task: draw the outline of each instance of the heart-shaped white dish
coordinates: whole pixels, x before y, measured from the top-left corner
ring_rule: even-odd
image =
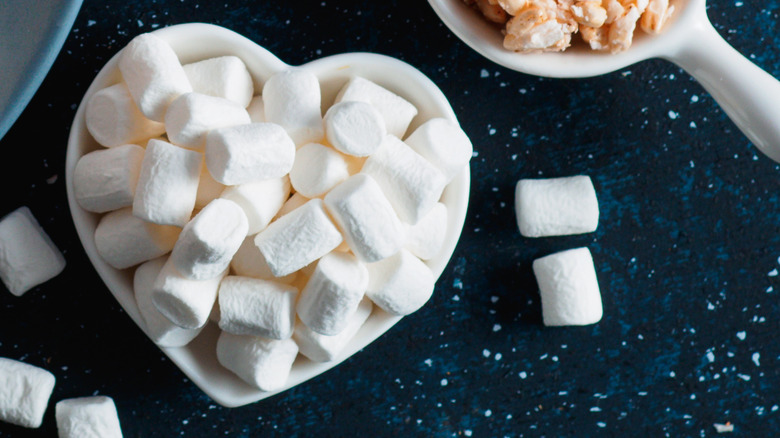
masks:
[[[409,132],[431,117],[443,117],[457,123],[456,117],[447,99],[435,84],[417,69],[397,59],[372,53],[352,53],[332,56],[316,60],[299,67],[291,67],[254,42],[226,28],[202,23],[188,23],[160,29],[153,32],[171,45],[183,64],[223,55],[235,55],[243,60],[255,80],[256,90],[262,89],[260,85],[274,73],[291,68],[303,68],[312,72],[319,78],[322,90],[322,104],[325,109],[332,104],[339,89],[352,76],[362,76],[400,95],[415,105],[419,111],[409,128]],[[270,393],[253,388],[218,363],[216,355],[216,342],[220,329],[211,321],[197,338],[185,347],[161,349],[196,385],[216,402],[227,407],[236,407],[257,401],[288,389],[328,370],[368,345],[398,322],[401,318],[384,312],[375,307],[373,313],[357,334],[335,360],[321,363],[311,361],[299,355],[283,388]],[[139,327],[144,327],[133,293],[133,269],[118,270],[110,266],[99,256],[94,241],[94,234],[100,215],[83,210],[74,199],[73,172],[79,157],[100,147],[87,131],[84,114],[86,103],[94,93],[121,80],[117,54],[108,61],[90,85],[77,111],[70,133],[66,158],[66,185],[69,205],[76,229],[87,255],[105,284],[123,308]],[[441,252],[427,262],[436,277],[440,276],[454,251],[464,223],[469,197],[470,173],[467,165],[444,190],[441,200],[448,208],[447,236]]]

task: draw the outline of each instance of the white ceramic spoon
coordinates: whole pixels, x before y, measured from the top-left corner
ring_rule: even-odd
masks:
[[[634,43],[626,52],[615,54],[594,52],[584,45],[575,45],[563,52],[531,54],[520,54],[503,49],[501,32],[460,0],[429,0],[430,5],[450,30],[468,45],[487,58],[505,67],[527,74],[557,78],[591,77],[611,72],[650,58],[666,59],[682,68],[698,81],[713,97],[731,119],[755,146],[774,161],[780,162],[780,82],[743,56],[723,39],[714,28],[707,17],[705,0],[672,0],[675,9],[673,18],[661,34],[650,36],[638,29]]]

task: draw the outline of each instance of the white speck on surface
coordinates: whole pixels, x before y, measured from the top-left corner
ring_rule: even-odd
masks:
[[[600,412],[602,411],[600,407],[595,406],[590,408],[590,412]]]
[[[754,352],[751,357],[751,359],[754,363],[756,366],[760,366],[760,353],[758,352]]]
[[[87,28],[88,27],[94,26],[97,22],[94,20],[88,20],[87,24]]]
[[[679,113],[676,112],[672,110],[669,110],[668,115],[669,118],[673,120],[677,119],[679,117]]]
[[[745,331],[741,331],[736,333],[736,337],[740,340],[745,340],[746,338],[746,333]]]
[[[715,361],[715,356],[713,352],[712,351],[708,351],[706,354],[706,357],[709,362],[712,363]]]
[[[440,384],[442,386],[446,386],[448,385],[448,381],[445,377],[445,379],[441,379]]]
[[[527,377],[527,373],[524,371],[522,371],[518,373],[518,376],[522,379],[526,379]]]
[[[488,78],[490,76],[489,72],[485,69],[482,69],[480,72],[480,78]]]
[[[501,353],[496,353],[494,357],[494,360],[499,361],[497,360],[501,360],[503,356],[502,355]]]
[[[676,375],[677,374],[673,371],[670,371],[669,373],[669,377],[674,378]]]
[[[490,357],[491,353],[488,349],[484,349],[482,353],[484,358]]]
[[[494,324],[492,330],[494,331],[492,332],[497,332],[501,330],[501,325],[499,324]]]
[[[696,129],[697,127],[696,123],[693,121],[691,121],[689,125],[690,128],[692,129]]]
[[[465,431],[464,429],[464,436],[470,437],[471,435],[472,437],[472,431],[470,429],[466,429]]]
[[[604,422],[597,422],[596,425],[601,428],[605,428],[606,427],[606,423]]]
[[[773,292],[773,288],[774,287],[771,286],[767,287],[766,292],[767,293],[769,293]]]
[[[458,302],[456,301],[460,301],[460,297],[457,295],[453,295],[452,300]]]
[[[695,103],[699,101],[699,99],[698,95],[695,95],[695,94],[691,96],[690,101],[691,103]]]
[[[744,374],[740,373],[741,374],[737,374],[737,377],[745,381],[750,381],[752,376]]]
[[[492,415],[492,411],[489,409],[488,409],[484,412],[484,416],[486,417],[490,417]]]
[[[777,268],[773,269],[766,275],[773,277],[778,276],[778,272],[779,273]]]
[[[429,358],[424,361],[424,362],[427,366],[431,367],[432,365],[432,360]]]
[[[713,425],[717,433],[722,433],[733,432],[734,430],[734,425],[730,423],[721,424],[719,423],[714,423]]]

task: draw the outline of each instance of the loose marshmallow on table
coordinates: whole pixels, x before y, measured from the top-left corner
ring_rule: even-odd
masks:
[[[108,264],[117,269],[125,269],[165,254],[172,250],[181,230],[177,227],[168,225],[160,225],[144,221],[133,215],[131,207],[126,207],[105,214],[99,221],[95,230],[94,238],[97,252]]]
[[[406,239],[404,247],[416,256],[423,260],[428,260],[437,255],[442,248],[446,237],[448,222],[448,212],[447,207],[443,203],[439,202],[424,216],[414,225],[405,224],[405,231]]]
[[[161,140],[152,139],[148,143],[142,164],[133,204],[133,214],[147,221],[163,225],[174,225],[182,227],[190,220],[195,205],[202,162],[202,155],[198,152],[186,149]]]
[[[598,225],[599,213],[598,203],[594,187],[589,176],[580,175],[568,177],[541,179],[522,179],[518,181],[515,193],[515,208],[518,226],[521,234],[527,237],[539,237],[578,234],[596,231]]]
[[[325,210],[322,199],[313,199],[274,221],[264,230],[257,234],[254,241],[265,258],[274,276],[280,277],[293,273],[338,247],[343,239],[342,234],[331,220]]]
[[[317,333],[332,336],[341,332],[348,324],[363,297],[368,286],[368,271],[365,266],[352,255],[347,253],[332,252],[322,257],[316,264],[314,271],[302,291],[296,306],[297,314],[304,324]]]
[[[556,253],[534,260],[533,265],[533,271],[539,287],[541,298],[543,322],[548,326],[589,325],[598,322],[602,316],[602,302],[593,260],[590,251],[586,246]]]
[[[170,141],[177,145],[200,151],[204,148],[207,134],[213,129],[250,123],[250,117],[246,109],[235,102],[225,99],[192,92],[184,94],[171,102],[165,115],[165,123],[167,135]]]
[[[404,141],[409,146],[436,166],[444,175],[448,183],[466,166],[472,157],[473,149],[471,141],[458,124],[444,118],[432,118],[421,125],[410,134]]]
[[[331,190],[324,198],[325,205],[344,234],[344,238],[358,259],[365,262],[374,262],[395,254],[402,246],[404,238],[404,233],[402,225],[388,200],[377,183],[371,176],[364,174],[357,174],[349,178]]]
[[[336,98],[336,102],[359,101],[368,103],[378,110],[384,119],[387,133],[399,138],[403,138],[413,118],[417,115],[418,111],[416,107],[405,99],[385,88],[371,81],[361,77],[352,77],[342,88]]]
[[[170,257],[178,272],[183,276],[192,280],[206,280],[217,276],[228,267],[233,256],[247,235],[248,223],[246,215],[240,205],[228,199],[217,198],[204,207],[193,219],[184,226],[172,251]]]
[[[125,144],[141,142],[165,133],[165,124],[146,118],[137,107],[125,83],[119,83],[97,91],[88,101],[85,113],[85,120],[88,131],[99,144],[106,147],[113,147]]]
[[[191,341],[201,332],[201,328],[193,329],[185,329],[173,323],[159,311],[152,301],[153,285],[168,257],[159,257],[145,262],[136,268],[133,279],[133,286],[134,294],[139,311],[144,322],[144,330],[154,343],[162,347],[180,347],[186,345]]]
[[[183,67],[194,92],[224,98],[234,102],[245,108],[249,105],[254,93],[254,87],[252,78],[243,61],[236,56],[220,56],[186,64]]]
[[[344,101],[333,105],[327,111],[323,119],[326,137],[328,141],[334,148],[343,153],[354,156],[368,156],[378,149],[387,134],[385,123],[381,114],[369,103],[358,101]]]
[[[265,115],[265,107],[263,99],[261,95],[258,95],[253,97],[246,109],[249,114],[252,123],[262,123],[267,122]]]
[[[266,121],[281,125],[288,133],[296,145],[320,141],[324,136],[321,105],[321,93],[319,81],[314,74],[300,69],[290,69],[275,74],[266,81],[263,87],[262,94],[264,102]]]
[[[132,205],[139,174],[144,153],[144,148],[134,144],[127,144],[107,149],[99,149],[83,155],[78,161],[75,167],[73,177],[73,186],[75,198],[81,207],[88,211],[101,213]]]
[[[416,223],[438,202],[447,183],[445,175],[426,159],[396,137],[388,135],[381,147],[366,160],[361,172],[372,176],[380,186],[397,213],[400,219],[412,225]]]
[[[0,218],[0,279],[13,295],[20,296],[36,286],[41,284],[59,275],[65,267],[66,262],[62,254],[45,231],[40,225],[28,207],[22,206]]]
[[[28,428],[37,428],[41,426],[44,415],[55,384],[55,376],[47,370],[22,362],[7,358],[0,358],[0,421]]]
[[[394,315],[406,315],[414,312],[421,308],[430,298],[434,290],[435,278],[430,268],[418,258],[406,250],[402,250],[393,256],[375,263],[371,263],[367,265],[369,272],[369,285],[366,294],[373,302],[387,312]]]
[[[154,282],[152,296],[153,303],[162,314],[172,322],[181,327],[189,329],[196,329],[201,327],[207,322],[216,300],[220,281],[229,273],[227,269],[217,276],[207,280],[190,280],[179,274],[169,257]]]
[[[218,294],[218,300],[220,312],[219,327],[223,330],[234,334],[259,336],[271,339],[286,339],[292,336],[295,320],[295,303],[298,293],[298,289],[292,286],[276,282],[247,277],[235,276],[227,276],[221,282]]]
[[[58,438],[122,438],[122,432],[115,404],[112,398],[105,396],[90,396],[65,399],[58,401],[55,406],[55,413],[57,426]]]
[[[355,312],[353,312],[346,326],[337,335],[329,336],[320,334],[312,330],[299,320],[296,324],[293,335],[293,338],[299,346],[300,353],[312,360],[318,362],[325,362],[334,360],[343,350],[346,345],[357,333],[371,314],[373,307],[372,302],[367,298],[363,298],[360,302]]]
[[[298,149],[295,155],[294,163],[290,172],[290,180],[294,189],[299,193],[309,198],[317,197],[325,193],[349,176],[347,163],[343,155],[337,151],[324,145],[316,143],[310,143]]]
[[[246,237],[231,261],[230,267],[236,275],[274,281],[287,284],[292,284],[297,277],[297,271],[282,277],[275,277],[271,271],[263,255],[254,243],[255,235],[250,235]]]
[[[299,350],[297,344],[290,338],[282,340],[274,340],[248,335],[237,335],[222,331],[218,339],[216,348],[217,358],[221,365],[234,373],[240,378],[251,385],[263,391],[270,391],[281,389],[285,384],[289,376],[291,369]]]
[[[282,177],[270,179],[227,187],[219,197],[236,202],[244,211],[248,220],[248,235],[255,234],[267,227],[290,195],[291,189],[290,179],[287,175]]]
[[[133,38],[122,51],[119,60],[119,69],[131,95],[142,113],[148,118],[155,121],[162,122],[168,106],[172,101],[182,94],[191,92],[192,88],[188,78],[176,54],[170,45],[159,37],[150,33],[144,33]]]
[[[295,145],[290,137],[281,126],[273,123],[252,123],[242,125],[212,130],[207,137],[205,153],[206,164],[213,177],[218,181],[227,185],[234,185],[285,176],[292,168],[295,157]]]

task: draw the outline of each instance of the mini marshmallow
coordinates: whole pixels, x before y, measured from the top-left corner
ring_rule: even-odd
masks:
[[[244,108],[248,106],[254,94],[254,87],[252,77],[241,59],[235,56],[220,56],[186,64],[183,67],[194,92],[231,100]]]
[[[539,287],[541,298],[543,322],[547,326],[576,326],[593,324],[599,322],[603,314],[601,296],[593,260],[588,247],[582,247],[556,253],[534,260],[533,265],[533,271]]]
[[[122,438],[122,432],[115,403],[112,398],[105,396],[93,396],[64,399],[55,404],[55,413],[57,426],[58,438]]]
[[[130,143],[138,143],[165,133],[164,124],[146,118],[137,107],[125,83],[119,83],[97,91],[88,101],[85,112],[85,120],[87,129],[96,141],[104,147],[113,147]]]
[[[348,245],[360,260],[366,262],[375,262],[396,253],[402,246],[404,237],[402,226],[390,203],[372,177],[365,174],[358,174],[351,177],[331,190],[324,198],[325,205],[343,232]]]
[[[235,374],[245,382],[263,391],[272,391],[280,389],[285,385],[299,350],[297,344],[290,338],[282,340],[274,340],[248,335],[237,335],[222,331],[217,341],[216,351],[218,360],[221,365]]]
[[[195,209],[201,209],[213,200],[219,197],[226,188],[226,186],[216,181],[208,170],[204,161],[202,165],[196,194]]]
[[[144,322],[144,331],[156,345],[163,347],[180,347],[188,344],[201,332],[201,328],[193,329],[185,329],[173,323],[159,311],[152,301],[153,286],[156,279],[165,264],[167,257],[159,257],[143,263],[135,269],[133,280],[134,295],[139,311]]]
[[[163,255],[172,250],[180,233],[181,229],[177,227],[168,225],[159,225],[145,221],[134,216],[130,207],[126,207],[106,214],[100,219],[95,230],[94,238],[97,251],[103,260],[111,266],[117,269],[125,269]]]
[[[289,198],[291,190],[290,179],[287,175],[283,177],[231,186],[224,190],[220,197],[236,202],[242,208],[248,219],[248,235],[255,234],[266,228],[285,202]]]
[[[298,293],[298,289],[292,286],[276,282],[240,276],[227,276],[222,280],[218,294],[218,300],[220,311],[219,327],[223,330],[234,334],[259,336],[271,339],[286,339],[292,336],[295,320],[295,303]]]
[[[323,119],[326,137],[329,143],[337,150],[345,154],[362,157],[370,155],[379,148],[387,133],[383,117],[371,104],[359,101],[344,101],[333,105],[327,111]]]
[[[152,33],[145,33],[134,37],[122,51],[119,60],[119,69],[128,87],[130,93],[141,112],[148,118],[155,121],[162,122],[168,105],[181,94],[191,92],[192,88],[186,74],[175,53],[169,44]]]
[[[289,199],[285,202],[277,213],[274,219],[275,220],[284,215],[303,205],[311,199],[308,198],[297,192],[292,194]]]
[[[408,145],[415,151],[424,157],[437,167],[444,174],[447,184],[467,165],[473,155],[473,147],[471,141],[458,124],[444,118],[432,118],[421,125],[410,134],[404,141]]]
[[[45,369],[7,358],[0,358],[0,421],[27,428],[37,428],[41,426],[45,412],[55,384],[55,376]]]
[[[430,298],[434,290],[435,280],[433,273],[426,264],[406,250],[402,250],[393,256],[375,263],[371,263],[367,265],[369,272],[369,284],[366,294],[374,303],[387,312],[394,315],[407,315],[420,309]]]
[[[319,81],[315,75],[307,71],[298,69],[290,69],[275,74],[266,81],[263,87],[262,94],[264,102],[266,121],[281,125],[288,133],[296,145],[320,141],[324,136],[321,107],[321,93]]]
[[[249,114],[252,123],[262,123],[267,122],[265,115],[265,108],[264,101],[261,95],[258,95],[253,97],[246,109]]]
[[[281,283],[288,284],[292,284],[298,276],[297,271],[282,277],[275,277],[271,271],[263,255],[254,243],[255,236],[251,235],[246,237],[231,261],[230,267],[233,273],[240,276],[271,280]]]
[[[373,308],[372,302],[367,298],[363,298],[360,302],[355,312],[351,315],[347,324],[337,335],[331,336],[323,335],[313,331],[299,320],[297,322],[294,330],[293,337],[299,347],[301,354],[316,362],[327,362],[336,359],[346,346],[349,341],[353,339],[370,315]]]
[[[292,168],[295,157],[295,145],[290,137],[281,126],[271,123],[254,123],[212,130],[207,137],[205,156],[208,169],[216,180],[227,185],[234,185],[285,176]]]
[[[316,263],[316,267],[302,291],[296,307],[297,314],[304,324],[317,333],[332,336],[341,332],[348,324],[363,297],[368,286],[368,272],[364,264],[357,260],[353,255],[346,253],[332,252],[324,256]]]
[[[328,216],[325,210],[323,201],[319,199],[312,199],[303,205],[272,222],[267,228],[256,235],[254,242],[264,256],[273,275],[277,277],[283,277],[300,269],[336,248],[343,240],[341,233]]]
[[[247,124],[251,122],[249,114],[244,107],[232,101],[226,99],[193,92],[184,94],[172,101],[165,114],[165,124],[168,137],[171,142],[177,145],[200,151],[204,148],[206,137],[210,130],[218,128]]]
[[[380,186],[397,213],[400,219],[412,225],[416,223],[438,202],[447,183],[445,176],[427,160],[397,138],[392,136],[387,136],[381,148],[367,159],[361,172],[372,176]]]
[[[132,205],[139,174],[144,153],[144,148],[134,144],[127,144],[107,149],[96,150],[82,156],[76,164],[73,175],[73,187],[76,200],[82,208],[88,211],[102,213]]]
[[[13,295],[20,296],[35,287],[57,276],[64,270],[66,262],[62,254],[45,231],[40,225],[28,207],[24,206],[18,208],[0,219],[0,279]]]
[[[174,225],[182,227],[190,220],[195,205],[202,160],[202,155],[198,152],[179,147],[164,141],[153,139],[148,142],[142,164],[133,204],[133,214],[147,221],[163,225]]]
[[[377,84],[362,77],[352,77],[342,88],[336,98],[336,102],[359,101],[368,103],[378,110],[384,119],[387,133],[402,139],[413,118],[417,115],[418,111],[415,106],[400,96]]]
[[[448,224],[448,212],[447,207],[443,203],[439,202],[415,225],[404,224],[406,238],[404,247],[416,256],[423,260],[428,260],[437,255],[442,248],[445,240]]]
[[[349,174],[346,160],[343,155],[331,148],[317,143],[310,143],[298,149],[295,155],[294,163],[290,172],[290,180],[294,189],[299,193],[309,198],[319,197],[347,178]]]
[[[568,177],[541,179],[522,179],[517,182],[515,194],[515,208],[519,230],[522,235],[528,237],[537,237],[567,235],[594,232],[598,226],[599,212],[598,203],[594,187],[589,176],[581,175]]]
[[[216,301],[219,285],[223,277],[227,275],[227,269],[215,277],[205,280],[190,280],[179,274],[169,257],[153,284],[152,300],[154,305],[165,317],[178,326],[189,329],[196,329],[201,327],[207,322],[213,307]]]
[[[170,258],[179,273],[186,278],[193,280],[206,280],[217,276],[228,267],[233,256],[247,235],[248,221],[243,209],[236,203],[227,199],[217,198],[204,207],[193,219],[184,226],[172,250]]]

